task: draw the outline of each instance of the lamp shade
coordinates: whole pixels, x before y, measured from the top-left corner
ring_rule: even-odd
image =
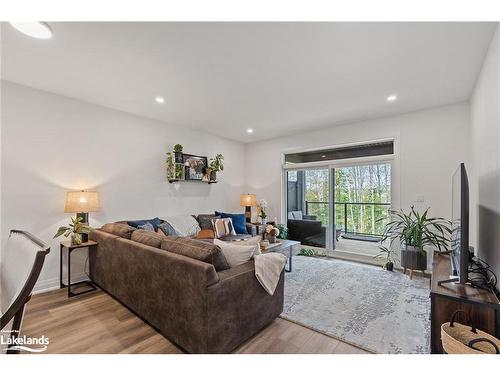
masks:
[[[243,206],[247,207],[250,206],[250,207],[255,206],[257,205],[256,200],[256,196],[253,194],[245,194],[241,195],[240,205]]]
[[[94,212],[99,211],[99,197],[98,192],[92,191],[72,191],[66,193],[66,197],[65,206],[64,212],[69,213],[83,213]]]

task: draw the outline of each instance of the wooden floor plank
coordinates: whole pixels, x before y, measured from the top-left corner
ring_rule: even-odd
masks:
[[[28,304],[23,324],[22,334],[33,337],[44,335],[51,340],[46,353],[145,353],[179,354],[183,351],[113,298],[103,291],[98,291],[67,299],[67,291],[63,289],[34,296]],[[319,353],[368,353],[356,347],[284,319],[278,318],[233,352],[242,354]]]

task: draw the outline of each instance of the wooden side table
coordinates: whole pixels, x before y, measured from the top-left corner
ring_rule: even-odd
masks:
[[[97,247],[98,243],[94,241],[83,242],[79,245],[72,245],[70,240],[61,242],[60,247],[60,289],[67,287],[68,289],[68,298],[79,295],[87,293],[98,289],[91,280],[86,280],[79,282],[71,283],[71,255],[72,251],[82,248],[88,248],[90,253],[91,249],[92,249]],[[68,250],[67,275],[68,279],[68,283],[67,285],[63,283],[63,252],[65,248]],[[74,287],[78,285],[82,285],[85,284],[91,288],[80,292],[75,293],[71,291],[71,287]]]

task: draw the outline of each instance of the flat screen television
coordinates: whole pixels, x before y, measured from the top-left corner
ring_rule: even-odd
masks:
[[[457,276],[459,284],[465,284],[468,280],[468,268],[470,259],[469,246],[469,187],[467,174],[465,164],[461,163],[452,178],[452,214],[451,237],[451,263],[453,274]]]

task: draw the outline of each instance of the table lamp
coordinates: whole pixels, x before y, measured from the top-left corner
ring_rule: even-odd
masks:
[[[256,196],[253,194],[248,194],[250,193],[241,195],[240,205],[245,207],[245,214],[246,220],[247,222],[251,222],[251,207],[253,206],[257,206],[256,200]]]
[[[89,223],[88,216],[88,212],[95,212],[99,211],[99,196],[98,192],[94,191],[85,191],[71,191],[66,193],[65,209],[64,210],[65,213],[76,213],[76,218],[80,217],[83,219],[82,222],[87,224]],[[82,241],[87,243],[88,239],[88,234],[82,234]]]

